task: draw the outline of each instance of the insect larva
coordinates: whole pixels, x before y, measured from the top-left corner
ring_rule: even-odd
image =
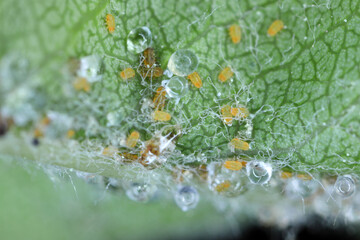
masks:
[[[246,108],[241,107],[239,108],[231,108],[231,112],[232,116],[242,118],[247,118],[249,115],[249,110]]]
[[[229,31],[230,36],[233,43],[236,44],[240,42],[241,38],[241,29],[239,25],[235,24],[234,24],[230,26]]]
[[[109,32],[110,33],[112,34],[115,30],[116,25],[115,23],[115,19],[113,15],[111,14],[107,14],[106,16],[106,20],[107,28]]]
[[[275,20],[270,26],[267,31],[268,35],[272,37],[273,36],[274,36],[280,31],[284,28],[284,23],[280,20]]]
[[[249,145],[248,143],[237,138],[233,138],[230,142],[231,147],[235,148],[236,149],[245,150],[249,150]]]
[[[137,131],[133,131],[128,137],[126,141],[126,146],[130,148],[134,148],[136,145],[140,137],[140,133]]]
[[[88,82],[86,78],[82,77],[78,77],[80,78],[77,78],[73,84],[74,88],[78,91],[84,90],[82,91],[89,92],[91,88],[91,86],[89,82]]]
[[[215,190],[218,192],[223,192],[227,190],[231,185],[230,181],[229,180],[225,180],[225,181],[217,185],[216,184]]]
[[[125,80],[127,80],[134,77],[135,75],[135,70],[131,68],[127,68],[123,70],[120,74],[121,78]]]
[[[154,107],[158,110],[162,111],[164,108],[166,100],[166,92],[164,87],[160,86],[156,91],[155,95],[153,99]]]
[[[225,82],[226,81],[232,77],[234,73],[231,69],[230,67],[227,67],[223,69],[220,73],[218,77],[218,78],[221,82]]]
[[[237,171],[241,169],[242,167],[242,163],[239,161],[232,160],[229,160],[225,161],[225,162],[223,166],[228,169],[231,170]]]
[[[171,119],[171,115],[169,113],[162,111],[156,110],[153,114],[153,119],[156,121],[169,121]]]
[[[202,81],[198,73],[196,72],[191,73],[193,74],[188,75],[188,77],[186,78],[190,79],[190,80],[195,87],[197,88],[201,88],[202,86]]]
[[[221,113],[223,122],[228,125],[231,125],[232,124],[232,120],[231,107],[229,105],[225,105],[225,106],[221,108]]]

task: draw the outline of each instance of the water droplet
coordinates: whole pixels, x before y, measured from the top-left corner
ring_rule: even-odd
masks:
[[[187,76],[192,73],[197,69],[198,65],[198,59],[194,52],[190,50],[187,50],[181,49],[176,51],[176,52],[172,54],[168,62],[168,69],[174,74],[180,76]]]
[[[337,179],[334,186],[335,188],[335,192],[340,196],[344,198],[347,198],[353,195],[355,191],[355,183],[353,179],[350,175],[345,175],[337,178]]]
[[[139,202],[146,202],[150,200],[154,195],[157,189],[158,188],[154,185],[153,185],[146,183],[129,183],[124,186],[124,187],[126,190],[126,195],[132,200]]]
[[[145,27],[139,27],[132,30],[130,32],[127,38],[127,47],[129,51],[137,53],[141,53],[142,52],[152,44],[152,34],[149,28],[144,26]]]
[[[188,82],[185,78],[176,76],[175,76],[171,78],[172,79],[162,81],[162,86],[164,86],[166,92],[168,96],[168,97],[178,99],[184,96],[188,91]]]
[[[188,186],[181,186],[175,194],[175,196],[174,196],[176,204],[180,207],[182,211],[187,211],[196,207],[199,201],[199,196],[198,192],[194,187]]]
[[[267,184],[270,179],[272,175],[272,168],[270,164],[262,162],[263,161],[251,161],[246,165],[246,169],[248,177],[251,182],[255,184]]]
[[[89,55],[91,56],[82,57],[80,60],[80,66],[77,72],[78,77],[82,77],[86,79],[89,82],[95,82],[102,79],[101,78],[102,64],[102,60],[99,56],[95,55]]]

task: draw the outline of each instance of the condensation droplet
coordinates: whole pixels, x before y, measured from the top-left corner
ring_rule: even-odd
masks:
[[[199,196],[198,192],[194,187],[188,186],[181,186],[175,194],[175,196],[174,196],[176,204],[180,207],[182,211],[187,211],[196,207],[199,201]]]
[[[344,198],[347,198],[353,195],[355,191],[355,183],[353,179],[350,175],[345,175],[337,178],[337,179],[334,186],[335,188],[335,192],[340,196]]]
[[[162,85],[163,85],[168,96],[168,97],[178,99],[184,96],[188,91],[188,82],[185,78],[176,76],[175,76],[167,80],[162,81]]]
[[[91,56],[86,56],[81,58],[80,60],[80,64],[79,68],[77,72],[78,77],[82,77],[86,79],[89,82],[95,82],[101,79],[102,63],[102,58],[96,55],[89,55]]]
[[[151,46],[152,42],[152,34],[149,28],[144,26],[145,27],[139,27],[134,29],[129,32],[127,39],[127,49],[132,52],[136,53],[140,53],[144,51],[146,49]]]
[[[198,58],[193,51],[189,50],[181,49],[176,51],[176,52],[172,54],[168,62],[168,69],[174,74],[180,76],[187,76],[192,73],[197,69],[198,65]]]
[[[272,175],[272,168],[270,164],[262,162],[263,161],[251,161],[246,165],[246,169],[248,177],[251,182],[255,184],[264,184],[268,183]]]
[[[129,183],[124,186],[124,187],[126,190],[126,195],[132,200],[139,202],[146,202],[150,200],[154,195],[157,189],[158,188],[154,185],[146,183]]]

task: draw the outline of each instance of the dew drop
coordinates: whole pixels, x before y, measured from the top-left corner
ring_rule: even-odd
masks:
[[[175,196],[174,196],[176,204],[179,206],[182,211],[187,211],[195,208],[197,205],[199,201],[199,196],[198,192],[194,187],[188,186],[181,186],[175,194]]]
[[[185,78],[176,76],[174,76],[168,80],[164,80],[162,83],[169,98],[172,98],[179,99],[185,95],[188,91],[188,82]]]
[[[197,69],[198,65],[198,58],[193,51],[184,49],[180,49],[173,53],[170,58],[167,65],[169,70],[174,74],[180,76],[187,76],[194,72]]]
[[[154,185],[153,185],[146,183],[129,183],[124,186],[124,187],[126,190],[126,195],[132,200],[139,202],[148,202],[154,195],[157,189],[158,188]]]
[[[340,196],[344,198],[347,198],[353,195],[355,191],[355,183],[353,179],[350,175],[345,175],[337,178],[337,179],[334,186],[335,188],[335,192]]]
[[[127,49],[132,52],[136,53],[140,53],[142,52],[149,47],[152,43],[152,34],[149,28],[144,26],[145,27],[139,27],[134,29],[129,32],[127,39]]]
[[[263,161],[250,161],[246,166],[246,171],[249,179],[252,183],[257,184],[264,184],[268,183],[272,175],[272,168],[270,164],[262,162]]]
[[[102,63],[102,58],[96,55],[90,55],[88,56],[82,57],[80,60],[80,64],[79,68],[77,72],[78,77],[82,77],[86,79],[89,82],[95,82],[101,79]]]

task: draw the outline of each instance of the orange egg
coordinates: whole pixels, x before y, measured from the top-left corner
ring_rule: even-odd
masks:
[[[134,77],[135,75],[135,70],[131,68],[127,68],[123,70],[120,74],[121,78],[125,80],[127,80]]]
[[[245,150],[249,150],[249,145],[248,143],[237,138],[233,138],[230,142],[231,147],[236,148],[234,149]]]
[[[126,141],[126,146],[130,148],[134,148],[136,145],[140,137],[140,133],[137,131],[133,131],[128,137]]]
[[[232,120],[231,107],[229,105],[225,105],[225,106],[221,108],[221,114],[222,119],[225,124],[230,125],[232,124]]]
[[[106,16],[106,20],[107,28],[109,32],[110,33],[112,34],[115,30],[116,25],[115,23],[115,19],[113,15],[111,14],[107,14]]]
[[[269,36],[273,37],[274,36],[280,31],[284,28],[284,23],[280,20],[276,20],[269,26],[271,27],[269,27],[267,32]]]
[[[169,121],[171,119],[171,115],[168,113],[164,111],[160,111],[158,110],[154,112],[153,115],[153,119],[156,121]]]
[[[227,67],[223,69],[220,73],[218,77],[218,78],[221,82],[225,82],[232,77],[234,73],[230,67]]]
[[[235,24],[234,24],[230,26],[229,31],[230,36],[233,43],[236,44],[240,42],[241,38],[241,29],[239,25]]]
[[[242,167],[242,163],[239,161],[232,160],[229,160],[225,161],[225,162],[223,166],[228,169],[231,170],[235,171],[239,171]]]
[[[191,73],[193,74],[188,75],[188,77],[186,78],[190,79],[190,80],[195,87],[197,88],[201,88],[202,86],[202,81],[198,73],[196,72]]]

